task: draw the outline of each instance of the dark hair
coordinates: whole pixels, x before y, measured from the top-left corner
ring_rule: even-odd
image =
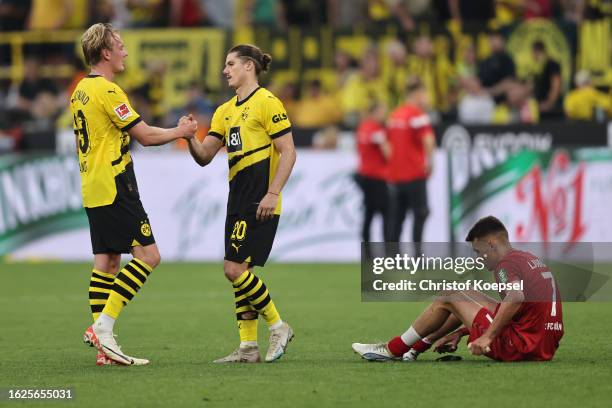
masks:
[[[252,60],[255,66],[257,76],[262,72],[267,72],[272,59],[271,54],[263,53],[260,48],[253,45],[247,44],[241,44],[233,47],[228,53],[236,53],[239,58]]]
[[[470,230],[465,240],[468,242],[472,242],[476,239],[482,238],[490,234],[495,233],[503,233],[507,239],[508,238],[508,234],[507,230],[503,224],[500,220],[493,216],[489,216],[479,219]]]
[[[425,86],[421,79],[415,76],[411,76],[406,82],[406,91],[407,93],[411,93],[420,90],[425,89]]]
[[[546,52],[546,47],[544,42],[540,40],[536,40],[532,45],[532,49],[533,51]]]

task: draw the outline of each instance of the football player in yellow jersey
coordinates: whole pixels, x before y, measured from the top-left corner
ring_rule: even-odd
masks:
[[[164,144],[180,138],[192,138],[197,130],[197,122],[190,117],[182,117],[176,128],[164,129],[150,126],[145,123],[131,105],[124,91],[113,82],[114,75],[124,70],[124,60],[128,55],[118,32],[109,24],[94,24],[82,35],[82,46],[86,62],[91,68],[90,74],[79,82],[70,99],[82,183],[83,202],[89,221],[94,260],[94,266],[89,289],[89,299],[94,322],[85,332],[83,341],[98,348],[97,364],[145,365],[149,360],[131,357],[123,352],[114,339],[113,330],[114,324],[124,306],[129,302],[144,284],[147,278],[160,261],[160,256],[147,215],[140,200],[129,147],[130,136],[144,146]],[[133,259],[119,271],[121,253],[132,253]]]
[[[229,167],[229,192],[225,232],[225,250],[224,273],[233,286],[235,298],[235,309],[240,338],[240,346],[228,356],[215,361],[217,363],[244,362],[260,362],[260,356],[257,341],[257,322],[260,314],[265,318],[270,330],[269,346],[265,360],[269,363],[281,357],[293,335],[291,327],[281,319],[264,281],[253,273],[253,267],[264,265],[271,250],[281,211],[281,191],[290,175],[296,158],[290,122],[282,103],[270,91],[258,85],[258,75],[267,70],[272,58],[253,45],[237,45],[228,52],[223,72],[230,86],[238,94],[215,110],[207,137],[201,143],[196,137],[189,140],[190,153],[199,165],[204,166],[210,162],[223,145],[227,148]]]

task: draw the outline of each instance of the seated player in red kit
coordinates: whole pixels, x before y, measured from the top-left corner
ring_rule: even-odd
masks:
[[[484,355],[497,361],[525,361],[552,360],[563,334],[562,304],[553,276],[544,263],[533,254],[512,248],[505,226],[495,217],[489,216],[479,220],[468,233],[466,241],[470,242],[477,256],[482,258],[486,268],[493,273],[497,283],[523,282],[523,290],[508,290],[500,292],[501,303],[476,290],[448,292],[441,293],[431,305],[419,316],[405,333],[392,339],[388,343],[370,344],[354,343],[351,348],[366,360],[382,361],[397,360],[412,361],[433,345],[437,352],[454,352],[460,339],[469,334],[468,347],[473,355]]]

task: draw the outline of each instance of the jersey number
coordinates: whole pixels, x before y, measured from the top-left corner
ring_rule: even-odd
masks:
[[[247,225],[246,221],[237,221],[233,227],[233,231],[231,236],[231,240],[235,240],[236,239],[240,241],[242,241],[245,237],[246,233]]]
[[[551,272],[547,271],[548,272],[542,272],[541,275],[544,279],[550,279],[552,288],[552,299],[551,316],[555,316],[557,315],[556,310],[556,287],[554,278]]]
[[[83,155],[87,154],[90,149],[90,142],[86,118],[81,110],[78,110],[74,118],[74,132],[75,134],[77,147]]]

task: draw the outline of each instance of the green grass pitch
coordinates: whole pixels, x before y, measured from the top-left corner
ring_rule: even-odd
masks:
[[[498,363],[468,355],[463,342],[459,352],[464,361],[438,364],[433,353],[424,353],[416,363],[370,363],[359,359],[350,348],[351,342],[384,340],[403,331],[422,308],[424,304],[404,303],[361,303],[360,298],[360,274],[358,265],[293,265],[273,264],[258,272],[265,280],[282,316],[293,326],[296,336],[282,360],[272,364],[214,366],[211,361],[230,352],[238,343],[231,286],[224,278],[219,264],[163,264],[155,271],[142,291],[124,311],[116,327],[119,342],[127,353],[151,359],[152,365],[144,367],[95,367],[95,350],[82,345],[81,334],[90,322],[87,295],[90,265],[58,263],[0,263],[0,388],[74,388],[75,400],[69,403],[43,402],[21,403],[3,401],[0,405],[10,406],[137,407],[159,406],[164,407],[405,407],[437,406],[502,407],[608,407],[612,393],[611,303],[564,304],[565,336],[554,361],[547,363]],[[267,327],[260,321],[260,347],[263,355],[267,346]]]

